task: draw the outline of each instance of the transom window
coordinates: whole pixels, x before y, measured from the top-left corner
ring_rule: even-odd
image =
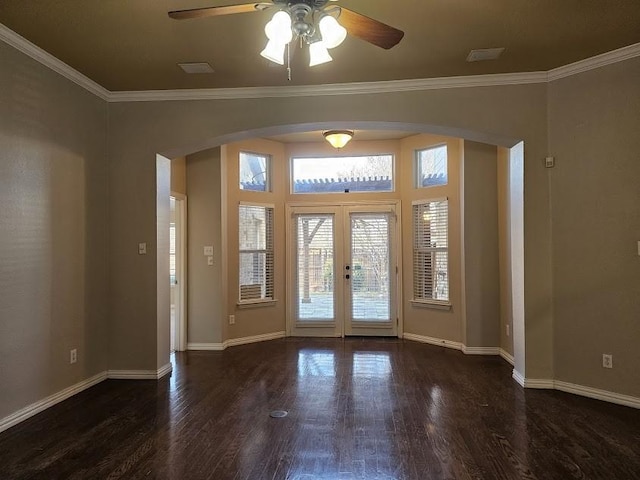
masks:
[[[394,192],[393,165],[393,155],[387,154],[376,155],[341,157],[320,157],[308,158],[300,157],[291,159],[292,175],[292,193],[338,193],[361,192]]]
[[[440,145],[420,150],[416,150],[415,155],[415,188],[424,188],[448,184],[447,155],[447,145]]]
[[[413,298],[414,302],[433,303],[449,303],[448,250],[448,199],[443,199],[427,201],[417,201],[412,205],[413,229]]]
[[[273,206],[241,204],[239,208],[239,299],[240,303],[250,303],[274,299],[274,267],[273,218],[274,210]]]
[[[241,190],[260,191],[266,192],[271,190],[270,185],[270,156],[264,154],[244,152],[240,152],[239,157],[239,179],[240,177],[239,187]]]

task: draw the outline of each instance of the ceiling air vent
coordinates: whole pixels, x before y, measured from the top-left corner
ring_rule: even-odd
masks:
[[[196,63],[179,63],[178,65],[185,73],[190,74],[200,74],[213,73],[214,71],[210,64],[203,62]]]
[[[497,48],[479,49],[471,50],[466,60],[468,62],[473,62],[490,60],[494,60],[499,58],[506,48],[502,47],[501,48]]]

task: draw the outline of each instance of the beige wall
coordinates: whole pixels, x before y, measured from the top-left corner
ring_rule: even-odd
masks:
[[[107,285],[108,263],[107,231],[108,227],[108,168],[105,155],[107,106],[103,101],[6,45],[0,42],[0,219],[0,409],[0,419],[26,406],[106,370],[107,366]],[[69,350],[78,349],[77,364],[69,365]]]
[[[463,159],[463,220],[464,226],[463,241],[465,310],[466,315],[463,324],[465,331],[464,344],[469,347],[498,347],[500,343],[500,271],[499,264],[497,147],[475,142],[465,141]]]
[[[276,142],[254,139],[225,145],[221,159],[217,149],[188,156],[190,264],[189,289],[189,343],[215,343],[224,340],[284,331],[284,311],[288,298],[284,272],[286,261],[285,243],[289,240],[284,227],[284,202],[299,204],[381,201],[401,201],[403,207],[402,234],[404,245],[404,275],[403,280],[404,332],[458,342],[465,339],[463,333],[461,259],[460,161],[463,153],[459,139],[422,134],[410,136],[402,140],[361,142],[355,141],[339,153],[326,143],[281,144]],[[499,345],[499,304],[496,147],[468,142],[471,165],[468,184],[470,203],[470,235],[483,241],[473,245],[467,270],[472,283],[466,286],[472,295],[472,312],[468,321],[470,346],[495,347]],[[413,306],[410,302],[413,290],[411,201],[440,197],[449,197],[450,229],[450,286],[452,309],[448,311]],[[297,156],[334,156],[365,155],[370,153],[391,154],[395,157],[396,191],[376,193],[290,194],[289,158]],[[273,204],[276,208],[275,252],[276,264],[275,281],[277,304],[246,309],[237,307],[238,293],[237,204],[241,201]],[[449,185],[424,189],[415,189],[413,169],[415,150],[447,143],[449,154]],[[272,192],[241,191],[238,186],[238,155],[240,151],[264,153],[272,156]],[[227,248],[221,252],[228,262],[226,273],[217,268],[204,267],[201,238],[212,238],[216,252],[222,244],[216,235],[202,234],[219,226],[219,211],[221,207],[227,214],[223,234],[227,240]],[[226,192],[225,199],[220,199],[216,185],[220,182],[220,159],[227,173],[222,179]],[[228,313],[236,315],[236,324],[226,326]],[[226,298],[226,311],[220,311],[219,294]],[[228,335],[223,333],[223,325],[228,331]],[[221,286],[219,274],[224,279]],[[227,285],[225,294],[222,285]]]
[[[219,147],[188,156],[186,166],[188,191],[187,252],[188,291],[187,296],[187,344],[202,343],[221,343],[223,339],[224,314],[226,301],[223,297],[222,248],[222,237],[221,212],[222,208],[221,189],[221,153]],[[204,246],[214,246],[214,266],[209,266],[203,250]]]
[[[225,180],[227,188],[226,202],[227,218],[223,232],[227,239],[226,255],[228,264],[227,275],[227,292],[226,315],[235,315],[235,324],[227,327],[227,339],[241,338],[285,331],[285,321],[286,303],[285,244],[286,240],[284,208],[285,193],[288,186],[286,180],[286,165],[284,144],[261,139],[253,139],[227,145],[222,159],[226,172]],[[238,206],[240,202],[263,204],[270,204],[274,206],[274,294],[276,301],[273,305],[264,306],[238,306],[239,292]],[[271,192],[258,192],[239,189],[239,155],[241,151],[261,153],[271,155]]]
[[[551,188],[553,242],[554,324],[555,375],[560,380],[640,397],[640,260],[637,243],[640,237],[640,58],[628,61],[553,82],[549,85],[549,153],[556,157],[556,167],[546,171]],[[602,353],[613,354],[613,370],[602,369]]]
[[[155,319],[155,287],[155,271],[144,268],[131,268],[136,260],[130,253],[130,246],[154,231],[155,194],[153,190],[154,164],[149,161],[158,151],[173,157],[231,141],[298,129],[320,129],[347,123],[355,128],[366,128],[372,125],[399,126],[416,131],[445,131],[452,135],[509,145],[524,138],[531,162],[525,162],[525,261],[528,280],[525,284],[525,311],[536,341],[527,345],[527,376],[548,377],[551,360],[551,340],[550,237],[546,173],[540,162],[532,161],[546,156],[546,84],[365,95],[312,97],[306,98],[272,98],[231,100],[120,103],[110,104],[110,164],[112,225],[122,225],[123,231],[110,236],[112,276],[111,281],[113,312],[110,330],[113,341],[110,362],[127,364],[131,368],[144,368],[151,358],[155,364],[155,351],[149,351],[143,338],[153,327],[147,319]],[[138,325],[140,335],[126,336],[131,325]],[[132,300],[127,293],[136,288],[143,293]],[[132,208],[125,199],[136,197],[137,203]]]
[[[380,125],[448,135],[507,146],[523,139],[525,148],[524,177],[524,260],[511,271],[523,273],[525,288],[521,306],[525,320],[526,349],[515,348],[516,367],[529,378],[552,378],[637,395],[639,293],[638,262],[638,126],[640,59],[633,59],[546,84],[465,88],[362,95],[196,101],[106,103],[2,43],[0,47],[0,114],[2,225],[0,235],[2,316],[0,342],[4,366],[0,380],[10,395],[0,399],[1,416],[106,369],[155,369],[160,362],[157,346],[156,152],[172,158],[237,140],[271,134],[344,125],[362,129]],[[602,352],[614,353],[614,370],[603,371],[600,366]],[[541,161],[548,153],[557,157],[558,167],[545,170]],[[68,366],[68,349],[79,346],[79,364]],[[150,254],[137,255],[137,243],[147,241]]]
[[[185,195],[187,194],[187,181],[186,158],[184,155],[179,157],[173,158],[171,160],[171,193],[179,193]]]
[[[189,343],[194,344],[218,343],[224,340],[282,332],[285,318],[282,312],[288,300],[284,268],[286,261],[284,245],[289,240],[282,221],[284,202],[338,204],[349,201],[400,201],[403,207],[402,234],[404,245],[404,275],[403,280],[404,332],[456,342],[462,342],[471,347],[496,347],[500,345],[500,274],[498,256],[498,225],[497,148],[493,146],[467,141],[463,150],[459,139],[422,134],[410,136],[402,140],[357,142],[339,152],[323,143],[284,144],[256,139],[226,145],[221,156],[219,148],[188,156],[190,265],[189,290]],[[412,295],[412,234],[411,201],[438,197],[448,196],[450,204],[450,286],[452,309],[448,311],[413,306],[410,302]],[[276,305],[246,309],[238,308],[237,243],[237,205],[240,200],[272,204],[276,207]],[[394,192],[333,194],[290,194],[289,158],[296,156],[316,156],[365,155],[371,153],[389,153],[395,156],[396,187]],[[449,184],[421,190],[414,187],[413,168],[415,150],[445,143],[449,148]],[[272,155],[272,193],[241,191],[238,187],[238,154],[241,150]],[[465,235],[468,245],[466,256],[466,292],[468,305],[467,316],[463,314],[462,301],[461,202],[460,164],[463,159],[468,177],[463,185],[468,204],[465,215]],[[213,243],[217,256],[220,251],[229,264],[223,271],[217,259],[215,268],[205,266],[205,258],[202,254],[203,241]],[[222,180],[226,186],[226,197],[221,199],[219,190],[221,161],[228,173]],[[221,228],[228,246],[222,251],[222,239],[216,235]],[[227,326],[227,314],[236,315],[236,324]],[[222,222],[221,210],[227,210],[227,220]],[[221,308],[220,299],[227,298],[226,309]],[[227,285],[226,297],[221,285]]]
[[[461,237],[460,168],[463,153],[460,140],[447,137],[422,134],[406,138],[401,142],[404,167],[401,172],[400,188],[403,204],[402,212],[403,238],[403,285],[404,297],[403,302],[404,332],[417,335],[459,342],[463,342],[462,321],[463,304],[462,291]],[[451,310],[443,310],[414,305],[410,301],[413,295],[413,252],[412,201],[436,199],[448,197],[449,227],[448,233],[449,251],[449,298],[451,305]],[[448,162],[448,181],[446,185],[424,188],[415,188],[414,183],[413,165],[415,150],[441,145],[447,144]]]

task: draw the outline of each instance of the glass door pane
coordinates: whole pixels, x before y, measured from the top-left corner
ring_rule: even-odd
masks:
[[[390,217],[389,213],[350,213],[351,232],[350,259],[351,322],[355,323],[359,322],[376,323],[387,323],[391,321],[391,286]]]
[[[296,318],[298,322],[331,322],[335,320],[334,249],[334,219],[332,214],[295,214],[294,218],[296,231],[295,273],[296,277]]]

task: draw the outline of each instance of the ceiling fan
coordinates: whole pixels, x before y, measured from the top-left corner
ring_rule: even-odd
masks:
[[[252,3],[171,11],[167,14],[174,19],[181,20],[259,11],[274,8],[276,12],[271,21],[264,27],[268,42],[266,48],[261,52],[262,56],[283,66],[285,47],[295,40],[309,44],[310,54],[310,67],[333,60],[327,50],[341,44],[347,33],[384,49],[389,49],[397,45],[404,36],[404,32],[381,22],[341,6],[330,4],[337,0],[273,0],[265,3]]]

